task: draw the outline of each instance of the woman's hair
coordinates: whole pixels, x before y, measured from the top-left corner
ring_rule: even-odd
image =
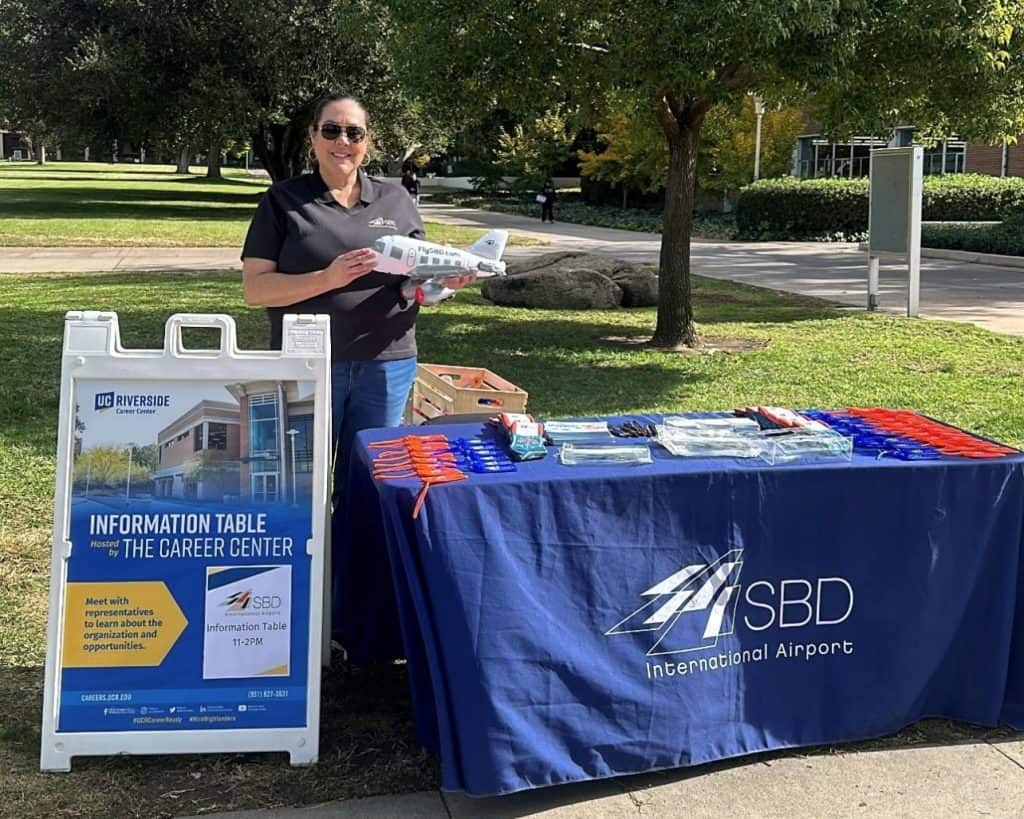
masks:
[[[365,108],[359,100],[350,94],[338,93],[328,93],[319,98],[315,105],[311,126],[315,129],[319,125],[320,119],[325,108],[329,105],[336,102],[349,101],[358,106],[363,113],[367,129],[369,126],[368,115]]]

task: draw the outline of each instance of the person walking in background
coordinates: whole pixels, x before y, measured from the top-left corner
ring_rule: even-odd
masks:
[[[551,178],[547,178],[543,184],[541,191],[537,196],[537,201],[541,204],[542,212],[542,223],[546,221],[554,223],[553,212],[553,208],[556,201],[556,195],[554,182]]]
[[[412,198],[417,206],[419,206],[420,184],[414,169],[410,168],[403,173],[401,182],[403,186]]]

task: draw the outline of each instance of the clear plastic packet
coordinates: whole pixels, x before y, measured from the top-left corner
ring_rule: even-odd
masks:
[[[799,430],[784,434],[774,435],[767,439],[770,444],[769,449],[762,456],[767,463],[772,464],[786,463],[795,461],[824,460],[851,460],[853,451],[853,438],[830,431],[812,430]]]
[[[637,444],[627,445],[596,445],[573,443],[564,443],[560,449],[559,458],[561,463],[567,465],[631,465],[648,464],[652,462],[649,446]]]
[[[737,431],[722,427],[716,428],[690,428],[662,425],[656,425],[657,441],[673,455],[687,457],[703,457],[708,458],[719,457],[752,458],[764,457],[771,449],[771,443],[757,432]]]
[[[607,421],[546,421],[544,426],[545,432],[556,444],[570,442],[597,443],[613,440]]]

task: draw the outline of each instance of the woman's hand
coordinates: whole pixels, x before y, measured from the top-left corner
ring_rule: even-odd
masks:
[[[463,276],[447,278],[444,281],[444,286],[451,290],[457,290],[469,284],[473,283],[476,279],[476,273],[473,273]]]
[[[325,270],[326,275],[331,282],[333,288],[341,288],[346,286],[374,269],[377,263],[377,253],[370,248],[361,248],[337,256]]]

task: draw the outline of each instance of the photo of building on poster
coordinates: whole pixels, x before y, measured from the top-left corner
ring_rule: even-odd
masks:
[[[254,381],[228,384],[135,380],[124,383],[79,381],[74,426],[73,498],[107,501],[190,503],[239,505],[308,504],[311,493],[313,462],[313,382],[283,381]]]

